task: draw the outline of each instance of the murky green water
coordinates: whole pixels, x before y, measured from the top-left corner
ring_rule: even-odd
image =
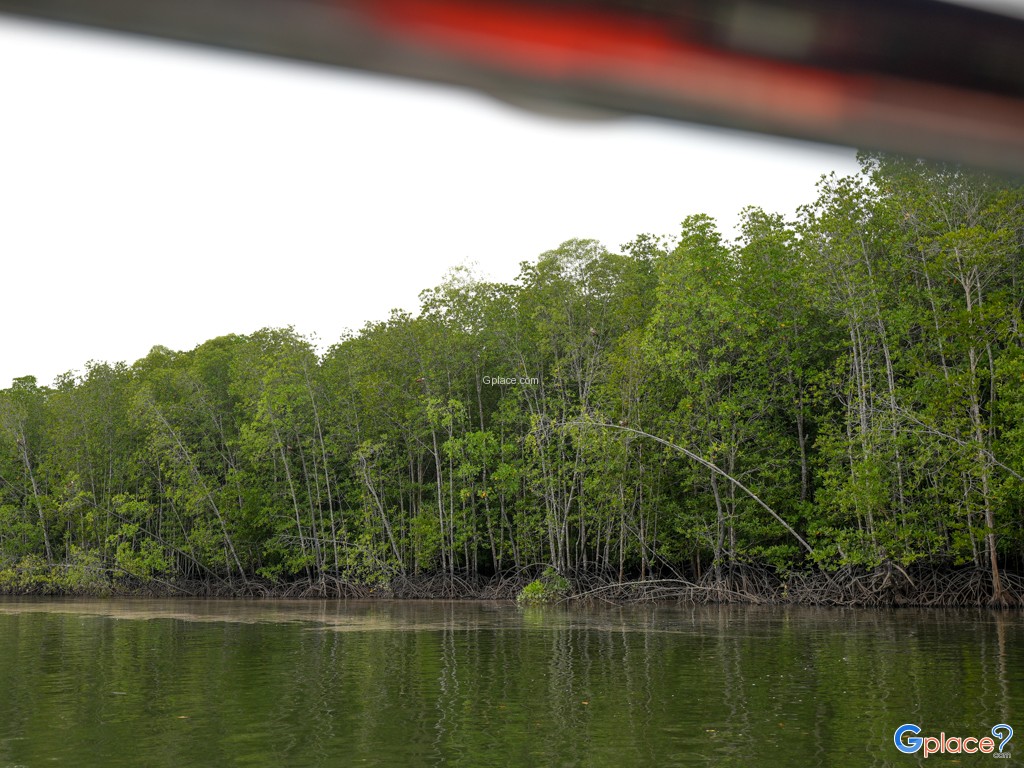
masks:
[[[1024,621],[1020,613],[655,607],[521,610],[506,604],[171,601],[0,601],[0,766],[418,766],[634,766],[711,765],[763,766],[1006,765],[1024,761]],[[996,723],[1008,723],[1021,732],[1004,750],[1018,755],[994,764],[990,755],[901,755],[892,744],[893,732],[902,723],[917,723],[926,735],[985,736]]]

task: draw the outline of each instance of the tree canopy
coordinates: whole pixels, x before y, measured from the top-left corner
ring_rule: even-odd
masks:
[[[822,178],[817,197],[792,219],[758,209],[744,209],[737,239],[729,242],[707,215],[690,215],[672,236],[640,235],[616,254],[593,240],[570,240],[526,263],[513,283],[487,282],[460,268],[423,295],[419,314],[395,312],[319,353],[311,340],[286,327],[212,339],[187,352],[157,347],[132,365],[95,363],[46,387],[25,376],[0,393],[0,589],[86,590],[117,583],[203,584],[230,591],[288,585],[387,585],[397,578],[482,579],[552,568],[563,574],[595,574],[617,581],[665,576],[729,583],[744,566],[767,568],[775,573],[897,570],[970,567],[985,573],[989,596],[1007,600],[1004,570],[1020,570],[1024,547],[1024,195],[1020,186],[959,168],[865,153],[858,176]]]

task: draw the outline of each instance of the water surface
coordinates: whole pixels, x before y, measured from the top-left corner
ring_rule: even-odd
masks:
[[[1009,723],[1021,733],[1005,750],[1024,755],[1024,619],[1019,612],[951,611],[659,606],[523,609],[500,603],[123,600],[87,601],[0,599],[0,766],[345,766],[349,765],[556,766],[894,766],[926,763],[895,751],[892,732],[902,723],[917,723],[925,733],[983,737],[996,723]],[[995,765],[989,755],[935,755],[926,764]]]

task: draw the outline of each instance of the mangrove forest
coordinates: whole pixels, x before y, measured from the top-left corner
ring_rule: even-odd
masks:
[[[731,237],[706,215],[689,215],[675,234],[638,236],[615,252],[592,240],[573,239],[527,262],[511,283],[488,281],[462,266],[422,294],[419,312],[396,311],[325,348],[287,327],[214,338],[187,352],[157,346],[134,364],[94,362],[45,386],[27,375],[0,392],[0,590],[6,593],[509,597],[522,593],[563,597],[813,602],[827,604],[1016,604],[1024,594],[1024,440],[1024,189],[1006,179],[905,158],[862,153],[860,174],[822,177],[815,199],[789,217],[748,207]]]

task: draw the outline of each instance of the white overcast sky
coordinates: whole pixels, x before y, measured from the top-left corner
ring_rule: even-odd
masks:
[[[673,234],[686,214],[707,212],[730,234],[742,207],[751,204],[787,214],[814,198],[814,185],[823,172],[854,173],[855,151],[656,121],[568,122],[517,110],[476,94],[336,70],[0,18],[0,389],[17,376],[36,375],[42,385],[90,360],[134,362],[156,344],[185,350],[215,336],[289,324],[329,345],[347,329],[385,318],[392,306],[416,311],[418,292],[439,282],[451,266],[474,261],[484,276],[511,281],[524,261],[573,237],[595,238],[614,250],[640,233]]]

